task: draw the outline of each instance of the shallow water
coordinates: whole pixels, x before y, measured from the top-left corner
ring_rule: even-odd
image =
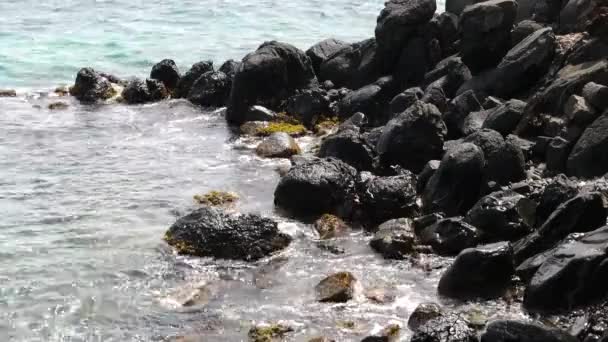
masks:
[[[201,336],[203,341],[242,341],[253,324],[283,321],[296,329],[289,339],[300,342],[321,334],[352,342],[389,323],[405,324],[410,313],[420,302],[437,301],[435,288],[442,270],[432,268],[450,260],[422,259],[417,263],[384,261],[368,248],[369,237],[357,231],[333,243],[345,251],[338,255],[320,248],[310,226],[287,220],[273,211],[273,193],[281,170],[289,165],[289,161],[257,159],[252,150],[257,141],[238,139],[225,124],[221,111],[199,109],[179,100],[143,106],[105,105],[85,107],[66,97],[67,110],[49,111],[46,105],[59,99],[43,91],[61,83],[70,83],[79,67],[88,65],[121,75],[146,75],[153,62],[172,55],[184,67],[200,59],[212,59],[218,63],[227,58],[238,58],[267,39],[281,39],[303,48],[330,35],[352,41],[372,36],[376,17],[383,1],[311,0],[295,2],[218,0],[210,3],[167,1],[132,2],[71,0],[37,3],[27,0],[19,3],[0,1],[0,13],[6,14],[0,24],[0,86],[18,87],[18,98],[0,98],[0,209],[0,341],[159,341],[174,335]],[[191,196],[216,189],[234,191],[241,197],[235,211],[261,213],[280,220],[280,228],[294,237],[294,243],[280,255],[252,264],[177,256],[160,240],[168,227],[179,217],[195,207]],[[314,299],[313,286],[327,274],[341,270],[353,272],[360,282],[356,299],[344,305],[319,304]],[[364,291],[376,288],[388,289],[397,296],[393,303],[379,304],[365,298]],[[518,308],[492,302],[484,307],[491,314],[518,313]],[[197,289],[201,289],[197,305],[186,307],[180,305]],[[314,142],[305,137],[298,142],[308,150]]]

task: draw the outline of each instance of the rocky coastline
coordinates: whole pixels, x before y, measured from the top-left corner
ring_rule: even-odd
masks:
[[[147,79],[125,79],[88,68],[80,69],[73,86],[55,92],[69,94],[85,105],[116,101],[131,105],[183,98],[201,107],[225,107],[225,121],[243,135],[261,136],[256,152],[262,158],[290,158],[291,164],[274,191],[274,204],[280,214],[312,225],[322,241],[330,240],[348,230],[359,229],[373,237],[369,248],[388,260],[416,260],[420,255],[431,254],[452,258],[436,289],[442,298],[481,305],[488,300],[517,301],[530,320],[509,319],[477,322],[452,306],[443,308],[437,303],[422,304],[403,325],[391,325],[362,341],[397,341],[400,330],[411,329],[411,342],[608,341],[608,1],[602,0],[447,0],[445,13],[437,13],[436,0],[389,0],[379,15],[374,37],[354,44],[328,38],[303,51],[285,42],[266,42],[239,61],[229,60],[216,69],[212,61],[200,61],[183,74],[171,58],[155,64]],[[223,204],[237,199],[218,192],[201,199],[201,207],[170,226],[163,239],[179,254],[250,262],[273,256],[289,246],[293,238],[279,230],[275,220],[254,214],[236,214]],[[315,288],[319,303],[349,302],[357,292],[357,279],[347,271],[328,275]],[[288,341],[292,326],[253,327],[249,333],[250,341]],[[316,134],[318,145],[313,154],[304,154],[293,137]],[[310,341],[332,341],[327,336]],[[14,92],[3,90],[4,96],[15,96]]]

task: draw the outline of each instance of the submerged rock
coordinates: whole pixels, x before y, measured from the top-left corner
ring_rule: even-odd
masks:
[[[400,218],[387,221],[379,226],[374,238],[370,242],[370,247],[387,259],[403,259],[415,252],[415,244],[416,238],[410,220],[405,218]]]
[[[203,195],[195,195],[194,200],[200,204],[208,206],[218,206],[229,205],[235,203],[239,199],[238,195],[230,192],[221,191],[217,191],[213,190]]]
[[[248,333],[248,337],[250,342],[274,342],[283,341],[287,334],[294,331],[291,327],[281,324],[274,324],[272,325],[264,325],[256,326],[251,328]]]
[[[150,76],[151,79],[155,79],[162,82],[166,88],[170,91],[176,87],[180,77],[179,69],[173,60],[169,59],[165,59],[160,62],[154,65],[151,71]]]
[[[433,175],[428,182],[422,196],[423,208],[428,213],[439,211],[444,212],[447,216],[462,214],[466,213],[475,203],[479,197],[483,174],[484,162],[484,158],[482,150],[478,147],[469,143],[465,143],[455,147],[447,152],[443,158],[438,169]]]
[[[415,331],[410,341],[411,342],[478,342],[477,334],[476,331],[469,326],[469,322],[463,317],[457,314],[450,313],[439,316],[429,320]]]
[[[315,288],[317,295],[317,300],[320,302],[328,302],[341,303],[346,302],[352,299],[354,294],[354,286],[356,279],[350,272],[341,272],[329,276],[321,281]]]
[[[241,124],[247,119],[243,116],[251,105],[262,105],[273,109],[277,107],[298,89],[308,88],[317,82],[316,77],[310,59],[300,50],[288,44],[273,41],[264,43],[254,52],[244,57],[234,77],[226,115],[227,121],[232,124]]]
[[[288,158],[301,152],[300,148],[294,139],[287,133],[281,132],[276,132],[264,139],[265,140],[256,147],[256,154],[262,157],[271,158]]]
[[[290,237],[280,232],[275,221],[255,215],[232,215],[221,210],[209,207],[203,207],[180,219],[170,227],[165,236],[167,243],[177,249],[178,253],[195,256],[219,258],[223,259],[256,260],[287,247],[291,241]]]
[[[325,159],[313,159],[305,161],[292,167],[279,183],[275,191],[275,205],[297,216],[317,216],[325,213],[344,214],[350,210],[350,198],[354,192],[355,178],[357,174],[356,170],[344,162],[331,158]]]
[[[17,96],[17,92],[13,89],[0,89],[0,97],[15,97]]]
[[[605,226],[587,234],[579,240],[569,241],[558,247],[553,254],[543,263],[535,274],[526,290],[524,298],[524,307],[528,310],[534,312],[556,312],[570,310],[600,301],[608,295],[608,289],[605,285],[608,280],[608,227]]]
[[[408,327],[413,331],[417,330],[431,320],[439,317],[443,315],[443,311],[439,305],[434,303],[423,303],[418,306],[410,316],[408,320]]]
[[[511,321],[505,320],[491,322],[487,327],[486,331],[481,337],[481,342],[563,342],[575,342],[579,340],[563,331],[553,328],[546,327],[541,325],[530,322]]]
[[[314,222],[313,226],[319,235],[319,238],[322,240],[331,239],[345,234],[350,227],[341,219],[333,215],[329,214],[324,214],[318,219]]]
[[[443,153],[443,144],[447,131],[445,124],[442,120],[440,111],[433,105],[418,101],[401,114],[392,120],[385,126],[378,142],[377,149],[381,163],[387,166],[399,165],[414,172],[420,172],[428,160],[439,159]]]
[[[75,97],[80,101],[84,103],[94,103],[100,101],[106,100],[116,95],[116,92],[109,80],[91,68],[83,68],[78,72],[74,86],[70,88],[70,94]]]
[[[438,291],[440,295],[452,298],[463,300],[475,299],[480,298],[484,299],[497,298],[503,295],[510,284],[511,278],[514,274],[513,250],[509,243],[505,242],[497,243],[464,250],[457,256],[454,262],[442,276],[438,286]]]

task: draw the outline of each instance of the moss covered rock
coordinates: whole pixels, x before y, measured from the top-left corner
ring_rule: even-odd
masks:
[[[286,334],[293,332],[293,328],[282,324],[273,324],[269,325],[257,326],[253,327],[249,330],[248,337],[250,342],[270,342],[283,341]]]
[[[221,191],[217,191],[213,190],[203,195],[196,195],[193,197],[195,201],[201,204],[209,206],[219,206],[230,205],[234,203],[239,199],[238,195],[230,192]]]
[[[212,257],[224,259],[233,259],[250,261],[257,260],[287,247],[291,241],[290,237],[280,232],[275,221],[254,214],[242,215],[229,214],[220,209],[209,207],[203,207],[180,219],[169,228],[164,238],[167,243],[176,249],[178,253],[188,255],[204,257]]]
[[[349,227],[343,220],[334,215],[328,214],[323,214],[320,218],[316,220],[313,226],[319,235],[320,239],[325,240],[334,238],[343,234]]]
[[[350,272],[340,272],[331,275],[321,281],[315,288],[317,295],[317,300],[321,302],[336,302],[334,303],[346,302],[353,298],[356,279]]]

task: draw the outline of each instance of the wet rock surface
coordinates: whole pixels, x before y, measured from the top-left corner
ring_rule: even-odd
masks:
[[[321,302],[333,302],[337,303],[346,302],[352,299],[354,294],[354,286],[356,279],[350,272],[341,272],[329,276],[321,281],[315,288],[317,295],[317,300]]]

